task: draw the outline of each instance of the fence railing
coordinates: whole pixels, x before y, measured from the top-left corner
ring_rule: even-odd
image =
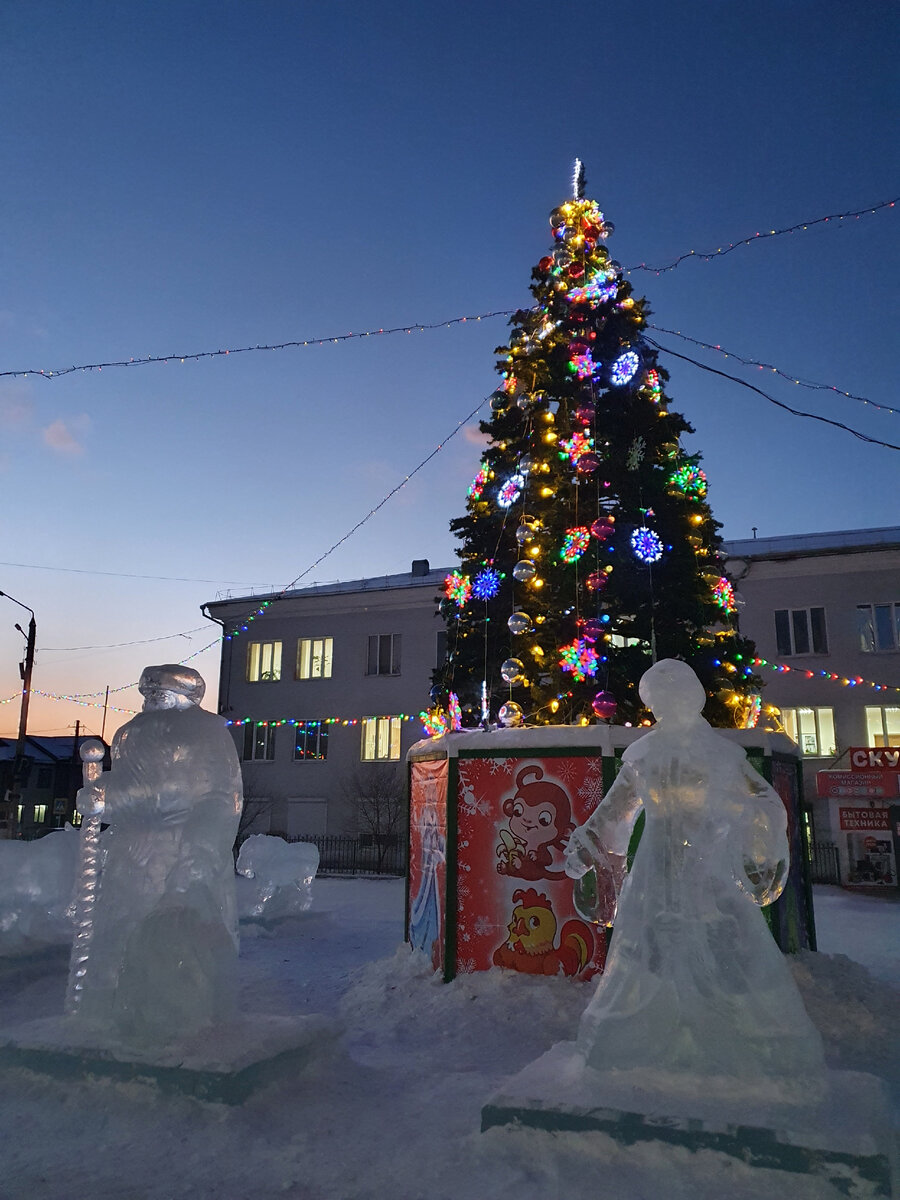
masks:
[[[810,850],[810,862],[811,882],[817,884],[840,884],[839,856],[837,847],[829,843],[814,843]]]
[[[406,871],[406,854],[405,839],[396,835],[368,838],[362,841],[358,837],[343,835],[298,835],[285,839],[291,842],[308,842],[317,846],[320,856],[318,874],[377,875],[404,875]]]

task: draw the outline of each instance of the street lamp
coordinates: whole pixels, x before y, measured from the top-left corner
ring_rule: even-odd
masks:
[[[20,664],[20,672],[23,683],[19,728],[16,746],[11,785],[7,794],[7,807],[6,836],[10,838],[17,836],[18,808],[25,769],[25,753],[27,722],[36,639],[36,623],[34,611],[30,607],[14,598],[8,593],[0,591],[0,597],[5,597],[30,613],[30,617],[27,635],[18,622],[14,627],[26,637],[26,649],[24,662]],[[23,804],[22,823],[23,827],[33,824],[33,802],[29,807],[31,811],[27,814]]]

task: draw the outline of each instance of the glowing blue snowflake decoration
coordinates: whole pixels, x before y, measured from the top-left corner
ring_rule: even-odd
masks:
[[[636,351],[629,350],[618,357],[613,363],[610,370],[610,381],[613,386],[624,386],[633,378],[640,366],[640,358]]]
[[[647,527],[638,527],[633,532],[630,539],[633,552],[640,561],[649,564],[657,561],[662,557],[663,549],[663,543],[656,533]]]
[[[509,508],[518,499],[525,484],[524,477],[520,474],[513,474],[501,487],[498,492],[498,504],[504,508]]]
[[[472,584],[472,596],[477,599],[486,601],[495,597],[499,591],[502,576],[500,572],[493,568],[486,568],[478,573],[475,577]]]

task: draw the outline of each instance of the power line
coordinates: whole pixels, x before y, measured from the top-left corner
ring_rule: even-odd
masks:
[[[90,575],[147,580],[199,583],[224,586],[261,587],[261,584],[230,580],[218,580],[187,577],[175,577],[96,570],[59,567],[37,564],[26,564],[10,562],[0,562],[0,566]]]
[[[651,338],[645,337],[646,341],[662,353],[671,355],[689,363],[700,369],[727,379],[755,392],[776,406],[794,415],[817,421],[845,431],[864,442],[890,449],[900,451],[900,446],[867,435],[843,423],[818,414],[796,409],[776,399],[751,383],[707,365],[663,346]]]

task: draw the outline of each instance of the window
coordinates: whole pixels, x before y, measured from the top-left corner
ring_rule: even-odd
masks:
[[[244,737],[242,758],[247,761],[270,761],[274,759],[275,737],[276,728],[274,724],[268,724],[261,722],[250,722],[244,726]]]
[[[363,761],[391,760],[396,761],[400,759],[401,730],[401,717],[371,717],[362,719],[362,742],[361,757]]]
[[[868,653],[900,649],[900,602],[893,604],[857,605],[857,624],[860,649]]]
[[[776,647],[779,656],[788,656],[815,654],[828,654],[824,608],[816,608],[792,610],[775,610]]]
[[[800,747],[802,755],[825,757],[835,756],[836,752],[833,709],[829,707],[809,708],[781,708],[780,713],[784,731]]]
[[[318,760],[323,760],[327,758],[328,726],[324,721],[306,721],[297,723],[295,731],[295,740],[293,757],[295,761]]]
[[[302,680],[324,678],[330,678],[332,673],[333,639],[328,637],[298,639],[297,648],[296,678]]]
[[[253,642],[248,645],[247,676],[247,682],[274,681],[280,680],[281,674],[282,643],[278,641],[270,642]]]
[[[895,747],[900,746],[900,707],[867,707],[865,709],[867,733],[867,747],[874,747],[890,746]]]
[[[34,824],[43,824],[46,820],[47,804],[34,804]],[[21,825],[23,818],[24,806],[20,804],[17,809],[18,817],[18,821]]]
[[[47,789],[52,787],[52,767],[39,767],[37,773],[36,787],[40,789]]]
[[[401,634],[388,634],[386,635],[371,635],[368,639],[368,647],[366,675],[400,675],[400,665]]]

